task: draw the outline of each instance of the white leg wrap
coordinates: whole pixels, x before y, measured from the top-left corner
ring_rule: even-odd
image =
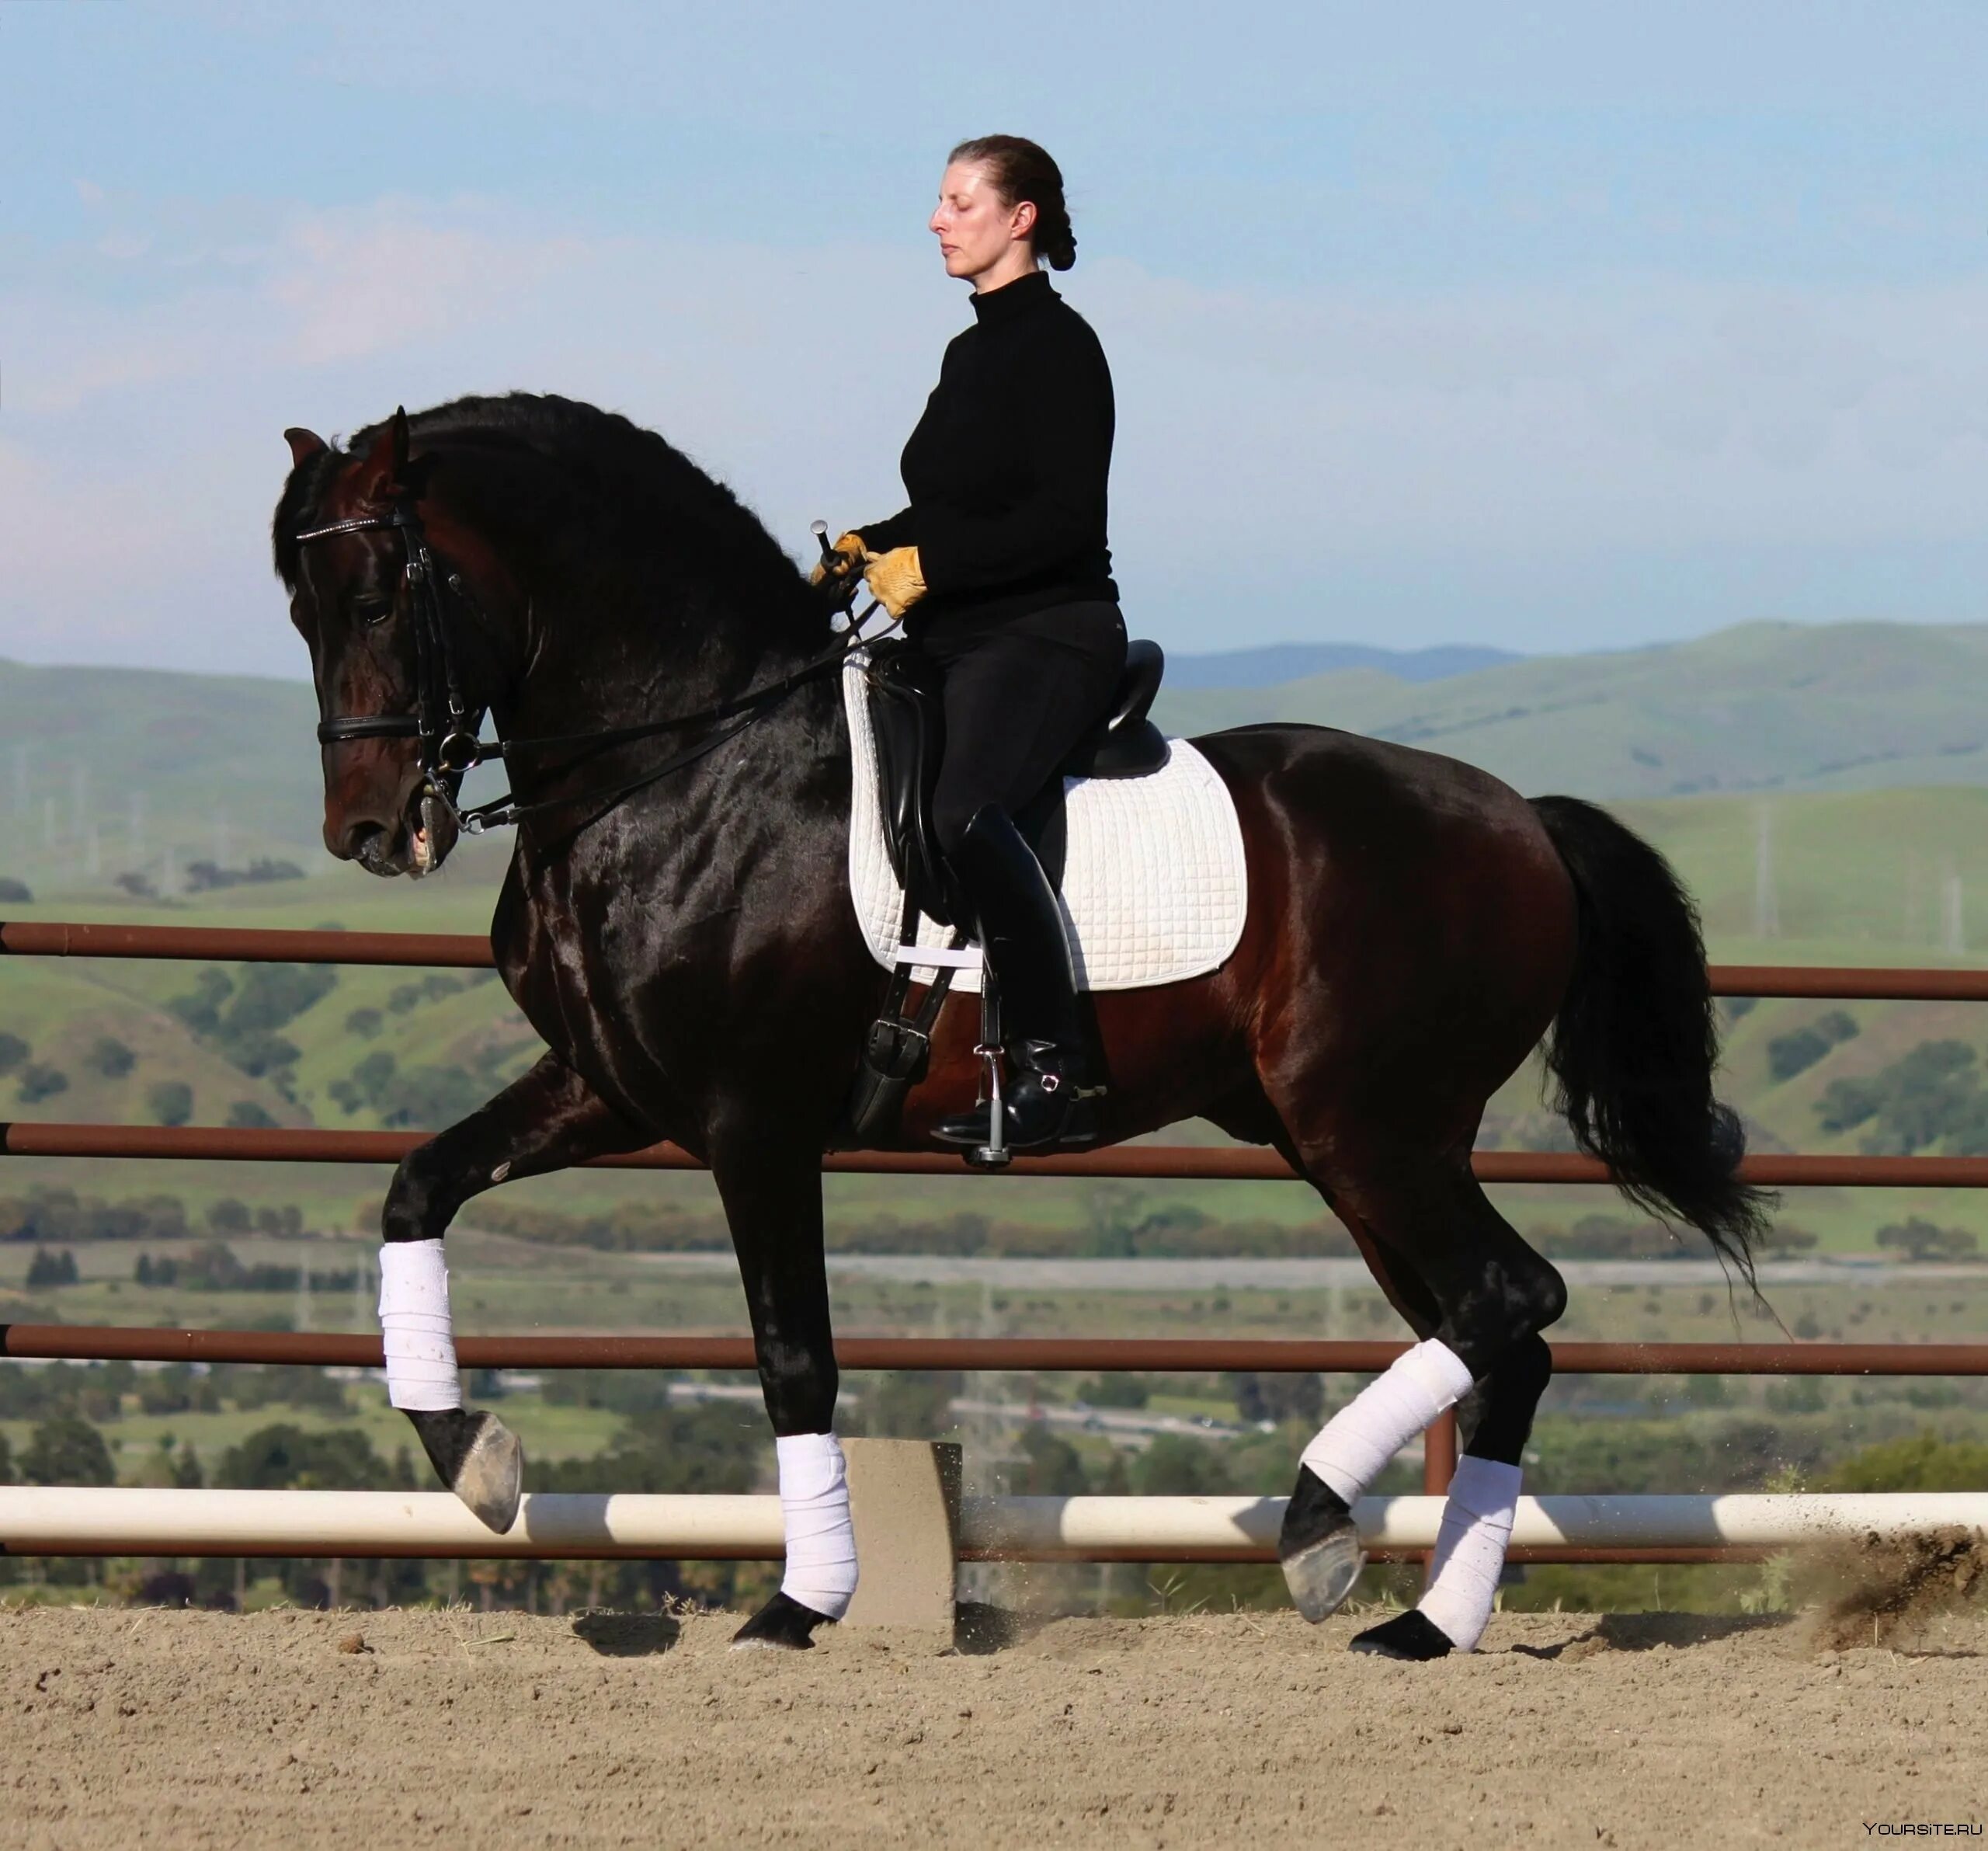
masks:
[[[1468,1393],[1473,1380],[1462,1361],[1441,1341],[1430,1338],[1409,1350],[1327,1423],[1301,1455],[1302,1462],[1349,1505],[1358,1499],[1404,1444]]]
[[[1460,1459],[1450,1487],[1432,1562],[1431,1578],[1418,1608],[1460,1651],[1474,1651],[1489,1621],[1514,1526],[1521,1477],[1520,1467],[1465,1455]]]
[[[833,1433],[777,1437],[776,1442],[787,1557],[780,1591],[801,1605],[832,1620],[842,1619],[857,1585],[857,1566],[844,1456]]]
[[[384,1243],[381,1249],[379,1316],[383,1335],[389,1403],[398,1410],[429,1411],[461,1408],[462,1403],[442,1240],[437,1239]]]

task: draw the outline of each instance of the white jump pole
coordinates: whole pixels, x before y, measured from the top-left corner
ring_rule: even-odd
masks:
[[[529,1494],[506,1535],[493,1536],[451,1494],[424,1493],[0,1487],[0,1548],[12,1554],[318,1557],[778,1559],[784,1552],[780,1502],[773,1496]],[[1831,1533],[1912,1531],[1955,1526],[1988,1531],[1988,1493],[1947,1494],[1636,1495],[1521,1499],[1513,1544],[1604,1549],[1793,1546]],[[1079,1497],[967,1499],[961,1512],[961,1553],[974,1557],[1078,1560],[1270,1559],[1284,1510],[1283,1498]],[[1370,1548],[1429,1548],[1435,1541],[1442,1500],[1407,1497],[1362,1501],[1354,1514]]]
[[[1956,1494],[1781,1494],[1565,1496],[1520,1499],[1511,1543],[1516,1547],[1572,1547],[1600,1549],[1793,1547],[1830,1533],[1912,1531],[1954,1526],[1988,1530],[1988,1493]],[[1284,1498],[1072,1497],[968,1500],[962,1512],[964,1552],[1019,1559],[1150,1560],[1227,1555],[1237,1560],[1269,1559],[1283,1518]],[[1444,1501],[1436,1497],[1409,1496],[1361,1500],[1354,1515],[1368,1548],[1427,1549],[1435,1543]]]
[[[0,1548],[10,1554],[54,1554],[572,1559],[605,1557],[777,1560],[784,1554],[781,1507],[777,1496],[527,1494],[509,1531],[495,1536],[450,1493],[198,1490],[7,1487],[0,1489]]]

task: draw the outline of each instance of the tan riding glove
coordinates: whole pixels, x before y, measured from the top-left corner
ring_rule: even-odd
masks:
[[[871,593],[894,619],[902,618],[910,607],[926,594],[927,587],[921,569],[919,549],[914,546],[898,548],[869,558],[864,572]]]
[[[819,559],[810,572],[809,583],[817,586],[832,576],[839,582],[860,571],[871,556],[858,534],[852,531],[846,532],[834,543],[833,555]]]

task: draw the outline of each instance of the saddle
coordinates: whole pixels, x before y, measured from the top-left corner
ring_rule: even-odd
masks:
[[[864,671],[886,852],[904,898],[900,944],[913,938],[920,913],[951,930],[955,948],[966,942],[971,916],[937,847],[930,807],[945,741],[940,674],[932,660],[912,645],[898,640],[878,646]],[[1164,656],[1157,643],[1131,642],[1120,684],[1104,720],[1068,757],[1042,795],[1015,820],[1055,884],[1061,881],[1063,779],[1132,778],[1159,771],[1167,764],[1170,747],[1148,715],[1163,676]],[[869,1032],[837,1143],[857,1147],[891,1135],[906,1095],[926,1072],[931,1035],[950,990],[954,971],[939,969],[915,1014],[905,1013],[913,966],[898,962],[881,1010]],[[982,1042],[994,1048],[1000,1040],[992,985],[982,984]],[[968,1160],[998,1166],[1008,1160],[996,1143]],[[993,1096],[989,1126],[999,1118],[997,1091]]]
[[[930,659],[910,643],[894,640],[875,649],[866,671],[887,852],[908,903],[940,924],[965,928],[970,920],[937,847],[931,819],[931,802],[945,742],[940,670]],[[1043,795],[1016,823],[1042,858],[1053,883],[1059,878],[1059,823],[1064,778],[1132,778],[1159,771],[1169,760],[1168,743],[1149,715],[1163,678],[1165,655],[1158,643],[1141,639],[1129,643],[1124,673],[1105,719],[1068,757]]]

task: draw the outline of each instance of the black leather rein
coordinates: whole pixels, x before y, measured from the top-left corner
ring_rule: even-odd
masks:
[[[477,736],[485,707],[471,710],[462,691],[437,571],[419,513],[411,502],[402,501],[383,514],[343,520],[295,534],[297,544],[373,531],[398,531],[405,548],[405,577],[415,598],[417,710],[412,714],[339,716],[321,722],[316,732],[320,744],[331,746],[369,739],[408,738],[419,739],[429,791],[445,805],[461,832],[474,835],[575,805],[608,808],[721,746],[799,687],[838,670],[859,642],[861,625],[853,625],[836,646],[777,681],[702,711],[656,721],[572,735],[485,740]],[[520,753],[565,750],[577,754],[576,764],[617,747],[706,724],[714,731],[620,785],[523,804],[510,795],[464,810],[454,800],[463,777],[478,764]],[[464,594],[461,575],[450,573],[447,588],[458,600]]]

